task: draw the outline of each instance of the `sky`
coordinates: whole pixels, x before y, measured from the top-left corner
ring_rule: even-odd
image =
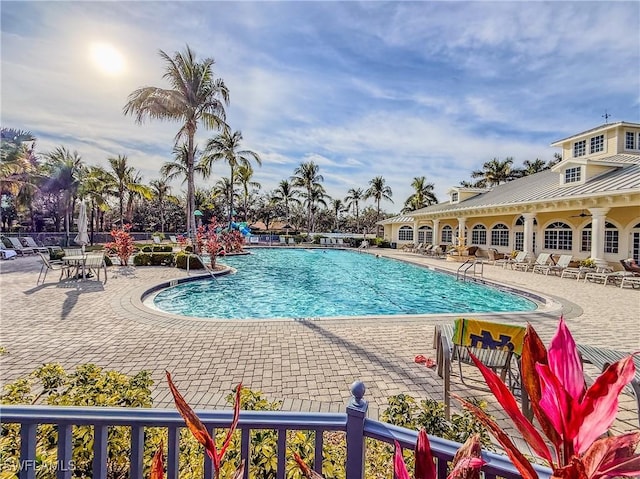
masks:
[[[640,122],[640,2],[566,2],[394,2],[372,1],[172,2],[1,1],[1,121],[2,127],[31,131],[37,138],[37,152],[46,153],[61,145],[78,152],[87,164],[107,166],[107,158],[125,154],[146,182],[159,177],[160,165],[170,160],[179,123],[150,120],[141,125],[122,113],[130,93],[143,86],[170,87],[163,77],[165,64],[159,55],[160,49],[171,56],[189,45],[199,59],[214,58],[214,76],[223,79],[231,94],[226,119],[232,130],[243,132],[243,147],[259,153],[263,166],[255,166],[254,178],[266,193],[291,176],[302,162],[314,161],[320,168],[325,189],[332,198],[344,198],[350,188],[368,188],[370,179],[381,175],[392,190],[392,202],[382,202],[382,210],[397,214],[411,193],[413,177],[426,176],[440,201],[448,200],[447,192],[492,158],[514,157],[516,166],[527,160],[551,160],[557,150],[550,143],[589,129],[608,121]],[[197,179],[197,186],[208,187],[229,173],[226,164],[216,164],[210,180]],[[200,128],[196,139],[201,146],[217,132]],[[186,189],[178,182],[174,194]]]

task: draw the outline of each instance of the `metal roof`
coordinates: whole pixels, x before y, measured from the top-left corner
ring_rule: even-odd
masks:
[[[411,216],[405,215],[400,215],[377,222],[376,224],[382,225],[386,224],[403,223],[413,222],[414,220],[415,219]]]
[[[584,135],[591,134],[598,131],[602,130],[602,131],[621,126],[636,128],[640,127],[640,124],[621,121],[622,122],[610,123],[611,124],[606,123],[580,133],[572,135],[568,137],[552,142],[550,146],[558,146],[565,142]]]
[[[625,165],[588,180],[584,183],[570,186],[560,184],[559,173],[549,170],[544,171],[496,186],[492,190],[454,204],[448,203],[442,203],[434,205],[412,212],[414,216],[450,211],[465,210],[471,208],[500,206],[518,204],[525,204],[573,198],[619,194],[629,192],[640,193],[640,155],[615,155],[597,161],[608,161],[612,163],[624,163]]]

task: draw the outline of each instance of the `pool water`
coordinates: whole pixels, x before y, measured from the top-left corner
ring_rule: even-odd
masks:
[[[166,312],[193,317],[236,319],[261,318],[292,318],[422,314],[527,311],[535,309],[537,305],[523,297],[479,284],[457,281],[453,276],[402,262],[344,250],[314,249],[253,249],[250,255],[225,257],[221,261],[237,270],[236,274],[184,283],[160,291],[153,300],[154,306]]]
[[[475,283],[456,281],[455,277],[399,261],[343,250],[315,249],[252,249],[250,255],[224,257],[220,261],[238,270],[236,274],[184,283],[160,291],[153,300],[154,306],[166,312],[193,317],[237,319],[260,318],[293,318],[423,314],[527,311],[536,309],[535,303],[517,295]]]

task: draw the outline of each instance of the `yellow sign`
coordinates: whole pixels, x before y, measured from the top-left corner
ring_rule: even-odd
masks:
[[[512,325],[474,319],[457,318],[455,322],[455,326],[453,340],[454,344],[482,349],[505,349],[510,350],[517,355],[521,355],[526,328],[521,326]]]

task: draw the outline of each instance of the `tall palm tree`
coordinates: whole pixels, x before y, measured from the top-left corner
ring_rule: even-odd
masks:
[[[376,202],[376,222],[380,220],[380,203],[382,199],[390,201],[393,203],[392,196],[392,191],[390,187],[385,184],[385,180],[382,176],[378,176],[369,181],[369,188],[365,192],[365,199],[373,198]],[[376,228],[379,230],[379,227]]]
[[[143,184],[140,172],[134,172],[130,179],[129,183],[127,185],[127,202],[125,214],[125,218],[128,223],[132,223],[133,221],[134,205],[143,199],[147,200],[151,200],[153,196],[152,189],[148,186]]]
[[[49,174],[51,181],[48,186],[50,190],[56,191],[61,195],[62,209],[64,216],[66,239],[66,244],[69,245],[69,238],[71,219],[73,213],[75,201],[82,175],[82,171],[85,167],[84,163],[77,151],[71,152],[64,147],[59,147],[47,154],[46,170]]]
[[[228,103],[229,92],[222,79],[214,78],[213,69],[214,61],[211,57],[198,62],[194,53],[187,44],[184,52],[177,52],[171,57],[160,49],[159,54],[166,64],[166,70],[163,77],[169,81],[171,88],[167,89],[156,87],[143,87],[131,93],[123,110],[125,115],[133,115],[138,123],[142,123],[146,118],[177,121],[182,123],[175,139],[176,145],[181,138],[186,138],[187,156],[186,166],[187,180],[187,198],[186,205],[187,229],[193,234],[195,230],[194,225],[195,197],[194,169],[195,147],[194,139],[200,123],[207,129],[219,129],[225,125],[225,107]]]
[[[244,221],[247,222],[248,212],[248,202],[250,194],[249,189],[251,187],[258,190],[262,187],[260,183],[252,180],[254,172],[253,168],[248,164],[244,165],[240,165],[237,170],[236,173],[237,182],[242,186],[243,195],[242,196],[243,201]]]
[[[348,208],[353,208],[354,215],[356,216],[356,222],[359,229],[359,202],[364,199],[364,192],[362,188],[352,188],[349,189],[345,198],[346,206]]]
[[[129,165],[127,156],[123,155],[119,155],[116,157],[112,157],[108,159],[111,169],[107,174],[108,185],[113,189],[117,197],[119,205],[119,211],[120,227],[123,228],[125,220],[125,200],[128,196],[127,205],[127,209],[130,209],[133,199],[137,196],[142,196],[147,199],[151,199],[151,190],[146,186],[141,184],[141,180],[139,175],[135,170],[135,168]]]
[[[150,187],[153,198],[157,201],[160,218],[160,223],[161,231],[165,232],[165,203],[170,202],[175,204],[179,204],[179,199],[171,194],[171,187],[166,178],[152,180],[150,183]]]
[[[174,160],[164,163],[160,169],[160,173],[168,182],[181,177],[184,184],[188,179],[188,158],[189,154],[187,144],[184,143],[179,145],[174,146],[173,150]],[[194,148],[194,164],[193,169],[194,175],[200,175],[203,179],[207,179],[210,175],[210,165],[203,161],[202,154],[198,151],[197,144]]]
[[[335,230],[339,230],[339,217],[340,213],[348,210],[348,209],[342,199],[333,199],[331,202],[331,209],[334,214],[335,218]]]
[[[93,242],[96,221],[96,217],[100,218],[100,213],[106,211],[108,207],[105,197],[114,192],[109,191],[110,179],[109,175],[103,168],[96,166],[90,166],[83,171],[78,193],[79,198],[84,199],[89,199],[90,205],[90,238],[92,246]],[[96,210],[98,213],[96,216]]]
[[[405,213],[429,206],[438,202],[436,197],[433,191],[434,187],[434,183],[427,183],[426,179],[423,175],[422,177],[414,177],[413,181],[411,185],[414,190],[414,192],[405,202],[402,212]]]
[[[311,216],[311,226],[310,231],[315,231],[316,219],[316,215],[319,206],[327,207],[327,204],[325,200],[328,196],[325,191],[324,187],[320,184],[315,184],[310,191],[306,191],[301,194],[304,199],[305,197],[305,204],[310,212]]]
[[[508,157],[502,161],[496,158],[484,163],[482,169],[474,171],[471,173],[472,178],[482,178],[479,182],[482,186],[493,186],[510,181],[515,177],[511,167],[513,163],[513,157]]]
[[[223,177],[217,181],[213,188],[213,195],[222,197],[225,204],[225,210],[232,211],[233,197],[235,194],[233,182],[227,177]],[[232,222],[229,220],[229,224]]]
[[[300,205],[301,203],[297,197],[298,195],[298,191],[294,189],[292,184],[288,180],[284,179],[286,180],[281,180],[277,188],[273,191],[272,198],[274,201],[283,203],[284,205],[286,217],[286,222],[289,223],[290,219],[290,205],[295,204]]]
[[[307,226],[308,232],[312,232],[312,211],[315,198],[320,196],[320,191],[313,191],[315,190],[322,189],[322,194],[324,194],[324,190],[320,183],[325,180],[319,172],[319,166],[312,161],[301,164],[294,171],[294,175],[291,177],[293,186],[301,188],[304,190],[303,196],[306,198],[307,214]]]
[[[232,222],[233,208],[234,184],[236,180],[236,171],[239,166],[250,166],[252,159],[259,165],[263,164],[260,157],[256,152],[249,150],[239,150],[242,139],[242,135],[240,131],[231,132],[229,128],[225,128],[223,132],[208,141],[205,150],[205,159],[208,164],[219,161],[225,161],[230,168],[230,177],[231,186],[228,197],[229,213],[229,225]]]
[[[528,176],[542,171],[550,168],[544,160],[537,159],[532,161],[528,160],[524,160],[523,167],[522,171],[524,176]]]

